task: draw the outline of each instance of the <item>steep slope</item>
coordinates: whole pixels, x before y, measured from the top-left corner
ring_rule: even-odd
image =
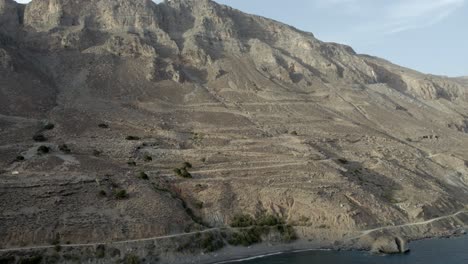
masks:
[[[331,229],[346,233],[361,229],[428,219],[462,210],[467,203],[468,89],[466,82],[443,77],[425,75],[374,57],[356,54],[350,47],[318,41],[313,35],[265,18],[249,15],[208,0],[174,0],[156,4],[149,0],[35,0],[25,6],[6,0],[0,0],[0,161],[3,169],[0,178],[0,247],[45,244],[54,239],[79,243],[143,238],[228,225],[236,214],[247,213],[256,216],[273,214],[302,230],[300,236],[327,236]],[[184,162],[191,162],[191,179],[178,177],[174,172]],[[33,141],[35,134],[46,136],[46,142]],[[47,122],[55,124],[53,130],[43,128]],[[128,198],[118,196],[120,190],[127,190]],[[48,146],[49,153],[39,151],[38,146]],[[139,178],[144,171],[150,180]]]

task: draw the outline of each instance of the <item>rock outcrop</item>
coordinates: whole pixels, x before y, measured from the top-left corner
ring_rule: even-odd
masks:
[[[406,240],[400,237],[380,237],[373,243],[371,251],[375,253],[386,254],[403,254],[409,252],[409,247],[408,249]]]

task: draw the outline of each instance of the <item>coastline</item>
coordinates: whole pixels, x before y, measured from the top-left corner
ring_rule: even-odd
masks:
[[[184,262],[182,263],[217,264],[222,264],[237,263],[274,256],[286,254],[308,252],[331,251],[348,251],[371,252],[366,248],[349,246],[339,247],[341,246],[319,247],[312,247],[315,243],[309,242],[310,247],[304,248],[308,243],[304,241],[300,241],[302,242],[282,245],[271,246],[269,251],[265,246],[255,245],[249,248],[248,252],[239,251],[238,248],[225,249],[232,252],[227,254],[223,253],[222,256],[215,256],[214,259],[198,262]],[[411,239],[407,240],[410,245],[414,242],[432,240],[452,239],[465,236],[468,236],[468,233],[460,233],[454,234],[442,234],[429,237]],[[235,256],[234,258],[224,259],[229,255]],[[465,226],[464,230],[468,232],[468,226]]]
[[[172,235],[163,237],[115,242],[114,243],[63,245],[62,252],[66,250],[80,255],[87,253],[87,263],[115,263],[115,258],[100,259],[89,257],[92,252],[102,245],[109,249],[119,249],[122,254],[136,254],[142,259],[146,259],[145,263],[151,263],[151,257],[155,257],[160,264],[212,264],[235,263],[269,256],[310,251],[369,251],[376,240],[383,237],[387,238],[404,237],[407,242],[432,239],[449,238],[465,235],[468,227],[467,223],[468,215],[465,210],[454,214],[426,221],[367,230],[344,231],[321,229],[315,229],[311,227],[294,227],[299,239],[288,243],[268,239],[272,237],[266,237],[263,243],[255,244],[248,247],[227,245],[219,250],[211,253],[199,253],[202,251],[172,251],[167,249],[180,245],[182,235],[190,241],[190,234]],[[33,256],[39,254],[57,254],[53,246],[5,250],[0,250],[0,257],[17,256]],[[68,260],[61,263],[73,263]],[[211,232],[209,229],[203,232]],[[155,244],[158,248],[154,248]]]

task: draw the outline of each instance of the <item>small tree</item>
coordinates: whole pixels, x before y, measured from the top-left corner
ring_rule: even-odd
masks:
[[[44,127],[44,130],[53,130],[55,127],[55,125],[51,123],[47,123]]]
[[[118,200],[122,200],[128,198],[128,194],[127,191],[122,189],[123,190],[116,190],[114,193],[114,197]]]
[[[145,162],[149,162],[153,160],[152,156],[151,156],[147,154],[145,154],[143,158]]]
[[[183,164],[183,168],[188,169],[188,168],[192,168],[192,164],[188,162],[184,162]]]
[[[64,153],[68,154],[71,153],[71,149],[65,144],[63,144],[59,146],[59,150],[63,152]]]
[[[34,135],[32,139],[37,142],[43,142],[47,141],[47,139],[44,135],[40,134],[35,134],[37,135]]]
[[[50,151],[49,147],[45,146],[40,146],[37,150],[38,153],[41,154],[46,154],[50,152]]]
[[[149,180],[149,176],[144,172],[139,172],[138,177],[141,179],[145,180]]]
[[[20,155],[15,158],[15,162],[21,162],[25,160],[25,157],[21,155]]]

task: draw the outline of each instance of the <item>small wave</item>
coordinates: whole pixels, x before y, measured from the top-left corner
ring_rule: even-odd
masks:
[[[302,249],[304,250],[299,250],[291,251],[291,253],[299,253],[304,252],[319,251],[333,251],[333,249]]]
[[[246,258],[235,260],[226,261],[215,263],[216,264],[231,263],[238,262],[242,262],[256,259],[263,258],[271,256],[280,255],[285,253],[283,252],[276,252],[274,253],[266,254],[252,257]]]

